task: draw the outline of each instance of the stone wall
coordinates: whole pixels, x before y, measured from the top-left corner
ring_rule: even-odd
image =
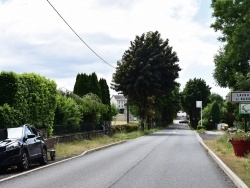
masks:
[[[76,141],[84,140],[93,138],[100,137],[104,135],[104,132],[102,131],[94,131],[90,132],[86,132],[70,134],[59,136],[54,136],[50,138],[45,139],[46,144],[49,150],[50,149],[54,147],[54,144],[63,143],[71,142]]]

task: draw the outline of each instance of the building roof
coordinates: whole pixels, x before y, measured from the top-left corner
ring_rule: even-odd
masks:
[[[128,100],[123,96],[125,95],[114,95],[110,98],[114,98],[113,97],[117,100]]]

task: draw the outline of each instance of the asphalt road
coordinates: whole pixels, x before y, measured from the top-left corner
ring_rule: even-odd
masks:
[[[0,188],[12,188],[16,187],[21,188],[42,188],[46,187],[55,188],[86,188],[140,188],[173,188],[177,187],[208,188],[230,188],[235,186],[231,181],[217,165],[207,154],[200,144],[195,134],[188,129],[187,125],[174,125],[168,129],[160,131],[156,133],[136,139],[128,141],[122,144],[114,146],[82,156],[51,166],[4,181],[0,183]]]

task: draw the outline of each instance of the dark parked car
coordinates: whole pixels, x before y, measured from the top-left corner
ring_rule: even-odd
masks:
[[[29,167],[29,163],[33,161],[37,161],[41,164],[47,164],[47,149],[43,138],[39,134],[36,128],[30,125],[24,125],[19,127],[2,129],[0,131],[0,169],[5,170],[11,166],[17,166],[21,170],[27,170]]]
[[[180,120],[179,123],[184,124],[188,124],[190,122],[187,120]]]

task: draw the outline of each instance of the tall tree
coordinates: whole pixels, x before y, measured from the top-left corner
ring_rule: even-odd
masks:
[[[209,97],[209,99],[211,103],[214,102],[218,103],[219,107],[222,107],[224,102],[224,101],[221,95],[214,93],[212,93]]]
[[[212,93],[209,97],[209,104],[204,107],[202,111],[202,125],[206,127],[207,130],[211,130],[215,128],[215,123],[224,122],[223,118],[221,118],[221,113],[225,107],[224,103],[225,103],[222,97],[218,94]]]
[[[213,129],[216,129],[216,123],[217,125],[220,121],[221,117],[221,113],[219,105],[217,102],[213,102],[212,105],[210,113],[211,121],[212,119]]]
[[[112,117],[111,112],[110,96],[109,88],[105,79],[101,79],[100,78],[99,83],[101,94],[102,99],[101,97],[103,104],[104,104],[109,106],[109,110],[108,110],[107,114],[103,115],[103,120],[111,120]]]
[[[197,127],[198,122],[200,115],[200,109],[197,109],[196,106],[196,101],[202,101],[202,106],[204,107],[209,103],[210,89],[211,89],[206,83],[203,79],[199,79],[195,78],[193,80],[191,79],[187,82],[181,94],[181,103],[184,110],[190,117],[190,121],[192,126],[195,128]]]
[[[89,76],[85,73],[82,73],[77,75],[76,80],[74,87],[73,93],[77,94],[77,95],[82,97],[83,96],[89,93],[90,93],[90,83],[89,79],[90,80]]]
[[[89,76],[89,92],[90,92],[96,95],[100,98],[102,98],[101,96],[101,92],[100,87],[96,73],[95,72],[93,73]]]
[[[170,93],[166,95],[159,96],[156,100],[155,102],[155,106],[156,110],[160,117],[161,123],[163,125],[167,123],[167,124],[173,122],[173,118],[175,118],[177,113],[181,108],[180,101],[179,89],[177,86],[176,89]]]
[[[175,89],[175,87],[179,85],[176,80],[179,76],[180,67],[177,63],[179,60],[176,53],[172,49],[169,45],[168,39],[164,41],[161,37],[160,33],[158,31],[154,32],[148,32],[136,37],[129,48],[129,49],[125,51],[121,61],[118,61],[116,71],[113,77],[112,84],[112,88],[117,91],[122,93],[128,97],[128,102],[131,104],[135,104],[139,107],[140,111],[141,125],[142,130],[144,130],[144,120],[149,107],[147,102],[149,97],[165,94],[170,92]]]
[[[77,94],[78,95],[79,95],[80,81],[80,74],[77,74],[76,80],[75,83],[73,90],[73,93]]]
[[[214,11],[212,15],[215,19],[215,22],[210,26],[216,31],[221,31],[222,35],[219,40],[225,43],[224,48],[219,50],[218,54],[214,57],[215,67],[213,76],[220,86],[225,87],[233,88],[237,82],[236,73],[241,73],[244,77],[249,71],[250,49],[250,0],[213,0],[211,5]]]

